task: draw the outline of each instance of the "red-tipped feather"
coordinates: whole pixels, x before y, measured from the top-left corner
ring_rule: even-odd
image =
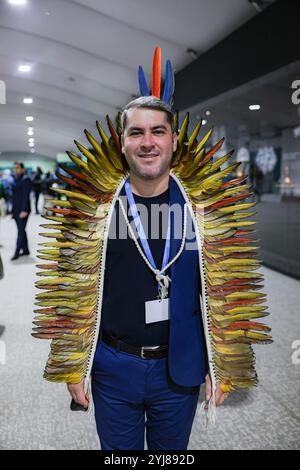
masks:
[[[73,179],[71,178],[69,178],[63,175],[58,172],[56,174],[58,178],[71,186],[73,186],[77,188],[81,189],[81,185]]]
[[[226,182],[221,185],[220,190],[222,190],[236,185],[241,184],[248,179],[244,176],[242,176],[237,178],[231,179],[232,180]]]
[[[34,313],[46,315],[48,314],[51,315],[56,314],[57,310],[56,308],[40,308],[35,310],[34,309]]]
[[[255,322],[244,321],[240,322],[235,322],[228,326],[227,327],[228,330],[243,329],[261,330],[264,331],[271,331],[271,328],[263,324]]]
[[[223,138],[218,142],[206,153],[204,158],[200,162],[198,166],[199,168],[203,168],[205,165],[221,147],[225,139],[226,138]],[[230,152],[233,153],[233,151]]]
[[[68,167],[62,164],[58,165],[65,171],[72,176],[73,176],[78,179],[82,181],[87,181],[87,177],[83,174]]]
[[[54,264],[39,264],[35,266],[40,269],[50,270],[54,269],[52,270],[57,270],[58,268],[58,264],[56,263],[52,263]]]
[[[161,48],[157,47],[154,52],[152,71],[152,95],[155,96],[160,99],[161,85]]]
[[[121,153],[121,149],[119,137],[111,121],[111,120],[107,114],[106,118],[107,120],[107,124],[113,140],[116,148],[117,150],[117,152]]]
[[[206,243],[205,246],[207,246],[209,248],[218,247],[219,245],[230,244],[236,244],[234,243],[242,244],[246,244],[250,243],[257,242],[257,239],[251,238],[245,238],[233,237],[227,239],[219,240],[215,242]]]
[[[53,207],[53,208],[50,207],[46,210],[56,213],[66,215],[71,215],[76,216],[80,218],[81,217],[85,217],[86,215],[79,211],[70,209],[65,209]]]
[[[233,196],[225,198],[222,200],[213,204],[208,207],[210,209],[217,209],[215,208],[226,206],[242,200],[247,198],[252,194],[247,191],[247,192],[244,193],[236,196]]]

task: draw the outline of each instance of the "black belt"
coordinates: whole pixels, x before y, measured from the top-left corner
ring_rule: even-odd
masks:
[[[168,345],[160,346],[144,346],[140,347],[127,344],[116,338],[111,336],[104,331],[102,334],[102,340],[107,344],[119,350],[135,355],[144,359],[159,359],[167,356],[168,349]]]

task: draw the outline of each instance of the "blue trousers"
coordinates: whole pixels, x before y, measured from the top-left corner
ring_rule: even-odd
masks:
[[[25,230],[28,219],[28,216],[22,219],[17,215],[15,219],[17,226],[18,231],[16,249],[15,254],[19,254],[21,250],[25,251],[26,253],[28,250],[28,244],[26,230]]]
[[[95,419],[102,450],[144,450],[145,432],[148,450],[185,450],[187,447],[196,410],[200,386],[189,389],[177,386],[169,379],[167,371],[167,359],[145,359],[117,350],[101,341],[97,347],[92,372],[92,394],[95,407]]]

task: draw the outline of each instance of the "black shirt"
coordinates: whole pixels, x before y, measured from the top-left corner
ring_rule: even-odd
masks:
[[[128,231],[124,217],[117,200],[109,232],[107,251],[102,312],[102,329],[108,333],[131,345],[140,346],[148,346],[168,344],[169,326],[169,320],[157,322],[146,325],[145,320],[145,301],[157,299],[158,291],[158,285],[154,275],[140,255],[134,242],[131,237],[127,235]],[[140,213],[141,221],[157,268],[161,270],[167,230],[169,198],[169,190],[157,196],[145,198],[140,196],[134,195],[135,202]],[[136,235],[135,226],[128,205],[124,187],[119,195],[127,212],[128,219]]]

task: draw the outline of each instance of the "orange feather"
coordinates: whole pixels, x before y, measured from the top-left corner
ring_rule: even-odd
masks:
[[[157,47],[154,52],[152,71],[152,95],[155,96],[160,99],[161,87],[161,48]]]

